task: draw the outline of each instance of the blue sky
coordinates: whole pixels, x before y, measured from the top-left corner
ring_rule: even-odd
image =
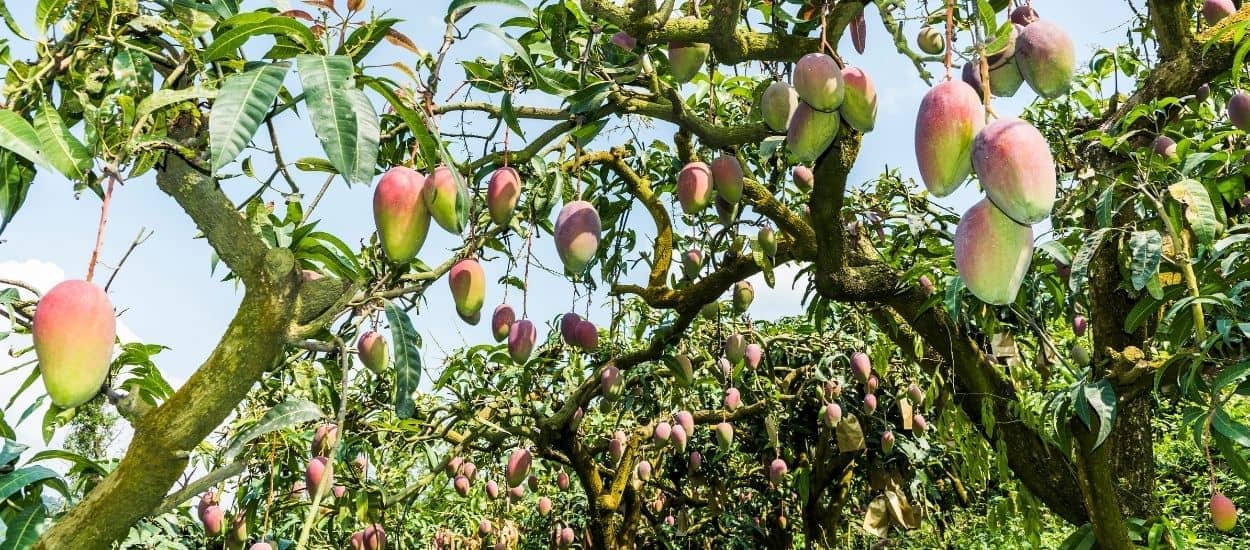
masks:
[[[133,253],[111,289],[111,299],[121,312],[122,325],[139,340],[172,347],[157,362],[175,384],[189,375],[210,351],[232,315],[242,293],[231,283],[222,283],[209,272],[210,249],[175,203],[156,188],[150,174],[116,189],[101,260],[114,265],[142,226],[156,233]],[[22,210],[0,238],[0,277],[24,278],[46,288],[61,278],[83,278],[95,235],[100,201],[91,193],[75,198],[72,184],[55,173],[40,173]],[[887,166],[901,168],[907,177],[917,177],[912,146],[914,112],[927,88],[910,61],[896,53],[873,7],[868,7],[868,52],[859,56],[848,45],[840,48],[850,63],[864,68],[875,82],[881,100],[876,130],[865,137],[860,159],[851,177],[853,184],[870,180]],[[1071,33],[1077,45],[1078,68],[1094,49],[1122,42],[1131,13],[1123,2],[1034,1],[1041,16],[1057,21]],[[446,282],[438,281],[428,295],[428,304],[413,322],[425,338],[426,364],[437,363],[447,351],[463,344],[490,341],[488,321],[469,327],[454,314]],[[353,246],[373,232],[370,186],[347,186],[340,180],[333,185],[316,212],[322,230],[331,231]],[[427,51],[436,51],[440,45],[447,1],[369,0],[368,7],[405,20],[396,27]],[[540,325],[540,340],[547,322],[571,307],[571,284],[562,278],[539,270],[531,277],[530,316]],[[761,319],[799,313],[803,286],[789,290],[794,269],[782,267],[775,292],[756,280],[757,299],[751,313]],[[505,49],[498,39],[478,32],[452,48],[444,70],[439,102],[464,79],[458,60],[480,56],[493,60]],[[278,122],[277,131],[286,159],[322,155],[307,120],[284,115]],[[443,261],[458,240],[434,226],[420,257],[431,266]],[[1026,86],[1013,98],[996,100],[994,107],[1001,116],[1017,115],[1035,96]],[[397,61],[412,64],[413,55],[385,44],[370,55],[370,64],[378,67]],[[9,0],[5,3],[25,28],[32,28],[35,0]],[[941,202],[961,211],[981,197],[975,186],[968,185]],[[462,30],[479,21],[501,21],[512,14],[495,9],[479,9],[464,20]],[[237,201],[252,192],[254,183],[241,178],[223,182],[223,186]],[[308,198],[321,186],[323,174],[293,172]],[[558,265],[550,238],[535,241],[536,256],[545,264]],[[596,296],[591,318],[602,326],[609,321],[608,299]],[[484,318],[502,298],[502,286],[488,288]],[[485,263],[489,281],[504,275],[504,261]],[[526,97],[514,101],[518,104],[557,105],[550,97]],[[251,151],[259,174],[269,174],[263,152]],[[671,126],[658,124],[644,136],[672,136]],[[37,439],[37,414],[21,430]],[[29,46],[13,42],[14,57],[30,56]],[[277,8],[311,8],[300,2],[275,1]],[[5,414],[12,422],[25,406],[26,398]],[[526,123],[527,134],[534,135],[549,123]],[[906,34],[912,38],[919,29],[918,21],[908,21]],[[455,117],[441,122],[444,131],[454,131]],[[102,266],[96,273],[101,283],[111,272]],[[247,1],[245,8],[261,7],[271,2]],[[16,387],[9,377],[2,377],[0,387]],[[0,369],[12,363],[6,353],[0,357]],[[613,144],[602,139],[591,148],[605,148]],[[6,347],[23,347],[19,340],[9,339]],[[512,289],[510,302],[519,305],[518,292]],[[939,76],[943,68],[934,63],[929,70]],[[6,29],[0,29],[0,36],[13,39]],[[480,92],[473,99],[491,99]],[[620,140],[622,133],[605,133]],[[293,73],[287,83],[297,86]]]

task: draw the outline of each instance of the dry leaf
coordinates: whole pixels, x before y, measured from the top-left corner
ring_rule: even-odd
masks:
[[[1002,358],[1009,358],[1018,357],[1019,354],[1014,337],[1011,333],[997,333],[992,337],[991,344],[992,353],[996,356]]]
[[[897,492],[893,490],[886,490],[885,496],[894,523],[906,529],[915,529],[919,527],[919,519],[915,509],[911,507],[906,498],[901,492]]]
[[[854,415],[848,415],[841,420],[836,429],[836,433],[839,451],[844,453],[862,450],[866,448],[866,444],[862,430],[858,420]]]
[[[850,24],[851,35],[853,46],[858,53],[863,54],[866,47],[866,37],[867,29],[862,7]]]
[[[338,13],[334,5],[333,0],[304,0],[304,3],[324,9],[328,10],[337,14]]]
[[[352,11],[362,11],[365,5],[365,0],[348,0],[347,3],[348,9]]]
[[[913,406],[908,398],[903,398],[898,400],[899,409],[902,419],[903,430],[911,430],[913,422]]]
[[[888,509],[889,505],[885,496],[879,496],[871,502],[866,511],[863,519],[862,526],[864,530],[878,537],[885,537],[888,532],[891,518]]]
[[[313,16],[306,11],[297,9],[292,9],[280,13],[279,15],[288,17],[310,21],[314,20]]]
[[[421,51],[410,38],[398,31],[392,28],[387,30],[385,37],[386,40],[392,44],[410,51],[415,54],[422,55]]]

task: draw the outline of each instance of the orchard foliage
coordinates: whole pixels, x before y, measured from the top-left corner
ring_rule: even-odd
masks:
[[[884,536],[917,546],[974,544],[1118,548],[1232,545],[1246,537],[1250,393],[1250,223],[1245,164],[1250,97],[1240,91],[1250,9],[1210,0],[1151,0],[1134,10],[1122,44],[1077,61],[1072,36],[1027,1],[575,1],[453,0],[438,49],[422,50],[381,2],[317,0],[287,10],[243,8],[234,0],[37,1],[32,29],[0,7],[13,38],[34,48],[28,61],[0,48],[5,77],[0,124],[0,229],[18,215],[37,172],[69,181],[61,192],[110,200],[120,183],[154,184],[195,223],[212,249],[211,268],[241,288],[242,304],[212,353],[176,392],[158,370],[159,344],[128,344],[105,354],[116,331],[109,310],[154,304],[112,304],[94,273],[44,292],[6,280],[0,303],[16,334],[33,333],[34,350],[17,350],[28,378],[12,394],[47,391],[30,410],[0,423],[1,548],[229,548],[868,547]],[[918,181],[891,167],[860,186],[847,181],[878,114],[872,67],[849,67],[839,52],[847,48],[897,51],[932,88],[915,109]],[[45,439],[59,429],[85,433],[112,409],[134,428],[120,459],[82,446],[27,454],[11,425],[42,411]],[[435,366],[418,333],[429,293],[448,293],[464,323],[489,323],[494,340],[456,349]],[[317,204],[328,187],[374,185],[358,213],[377,228],[366,242],[350,243],[318,228]],[[798,268],[804,309],[772,322],[753,318],[754,275],[772,287],[782,264]],[[277,127],[315,132],[321,155],[286,159]],[[491,37],[506,48],[502,56],[445,64],[448,51]],[[574,310],[555,318],[529,318],[528,299],[573,295]],[[959,213],[931,200],[976,184],[985,198]],[[543,267],[568,278],[565,288],[531,288],[530,271]],[[1034,94],[1024,113],[997,112],[995,97]],[[451,252],[424,246],[432,231],[458,240]],[[463,120],[476,116],[490,123],[487,135],[468,133]],[[506,276],[489,281],[483,265],[503,266]],[[41,463],[52,459],[70,465],[64,477]],[[968,521],[997,538],[974,541]],[[503,19],[478,21],[488,6]]]

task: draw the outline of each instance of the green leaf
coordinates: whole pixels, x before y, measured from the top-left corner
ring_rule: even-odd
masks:
[[[48,449],[38,453],[31,457],[29,463],[39,462],[45,460],[51,460],[55,459],[64,460],[73,464],[80,470],[86,472],[93,472],[102,475],[107,475],[105,468],[96,462],[85,456],[65,450],[55,449]]]
[[[22,205],[35,176],[35,171],[21,161],[11,152],[0,150],[0,234],[5,229]]]
[[[384,18],[371,21],[360,26],[348,36],[340,47],[336,50],[336,54],[350,56],[354,62],[358,62],[366,56],[386,37],[388,32],[401,19],[391,18]]]
[[[0,477],[0,502],[27,486],[46,479],[57,478],[57,472],[43,466],[27,466],[13,471]]]
[[[16,20],[5,3],[0,2],[0,17],[2,17],[7,27],[17,36],[25,40],[31,40],[21,29]]]
[[[205,63],[230,56],[251,37],[258,35],[276,35],[289,37],[304,48],[306,52],[318,52],[318,41],[309,28],[302,23],[290,17],[270,14],[262,12],[250,12],[235,16],[220,25],[231,27],[215,39],[203,52],[202,59]]]
[[[395,390],[394,402],[397,415],[402,418],[411,418],[415,412],[415,405],[412,395],[418,386],[422,368],[420,352],[417,346],[417,338],[415,330],[407,313],[389,300],[385,305],[385,312],[391,329],[394,354]]]
[[[243,450],[243,446],[263,435],[300,423],[322,418],[323,413],[316,404],[304,399],[295,398],[278,404],[265,413],[258,422],[239,432],[231,442],[223,456],[223,461],[230,462]]]
[[[0,466],[6,465],[17,459],[24,451],[28,449],[28,446],[7,438],[0,438]]]
[[[504,93],[500,107],[501,115],[511,131],[516,133],[519,138],[524,139],[524,135],[514,111],[512,104],[512,92]]]
[[[384,98],[405,123],[416,138],[419,145],[419,149],[424,165],[431,166],[437,163],[439,156],[439,144],[424,117],[421,113],[408,107],[393,91],[394,84],[386,80],[374,78],[366,78],[364,83]]]
[[[1191,179],[1185,179],[1168,187],[1169,194],[1176,200],[1185,205],[1185,217],[1200,243],[1209,244],[1215,240],[1222,228],[1218,219],[1206,188],[1198,181]]]
[[[1211,391],[1218,392],[1233,384],[1239,383],[1243,379],[1250,375],[1250,361],[1246,361],[1235,365],[1224,367],[1216,376],[1212,381]]]
[[[247,145],[268,112],[282,85],[283,79],[290,66],[288,62],[279,62],[227,77],[223,82],[210,114],[210,145],[213,171],[219,169],[232,161]]]
[[[46,514],[46,510],[42,500],[36,500],[21,511],[14,517],[6,523],[5,537],[0,542],[0,550],[25,550],[34,546],[42,532]]]
[[[1084,396],[1093,410],[1098,415],[1099,421],[1098,433],[1094,445],[1095,449],[1103,443],[1110,433],[1114,424],[1116,413],[1116,397],[1114,389],[1110,381],[1103,379],[1094,384],[1086,386],[1084,390]]]
[[[1213,433],[1212,438],[1221,454],[1233,472],[1244,480],[1250,483],[1250,466],[1237,448],[1233,444],[1230,439],[1219,433]]]
[[[40,38],[46,37],[48,29],[55,23],[61,19],[69,0],[39,0],[35,9],[35,22],[37,30],[37,36]]]
[[[376,167],[376,163],[380,134],[379,119],[373,105],[364,92],[359,89],[353,87],[345,90],[356,119],[356,153],[355,158],[356,164],[349,180],[368,184],[373,178]]]
[[[470,34],[474,31],[480,29],[493,34],[513,50],[524,64],[529,68],[530,75],[534,80],[537,86],[545,91],[549,91],[553,89],[551,85],[541,74],[535,64],[528,48],[509,36],[501,29],[497,26],[487,23],[480,23],[470,28],[466,35]]]
[[[35,114],[34,129],[42,145],[43,156],[50,164],[68,178],[75,180],[82,180],[92,164],[91,154],[83,144],[69,132],[60,116],[52,105],[45,100]]]
[[[1079,293],[1080,288],[1088,278],[1089,263],[1104,238],[1108,234],[1109,228],[1102,228],[1096,230],[1088,235],[1074,258],[1069,283],[1070,289],[1075,293]]]
[[[1131,266],[1130,270],[1132,283],[1135,290],[1141,290],[1155,274],[1160,263],[1162,251],[1161,247],[1162,241],[1160,233],[1155,230],[1133,232],[1129,241],[1129,246],[1131,253]]]
[[[0,148],[8,150],[37,165],[47,166],[45,161],[40,151],[41,145],[38,135],[32,125],[15,112],[0,108]]]
[[[462,16],[468,10],[479,6],[488,5],[492,5],[504,7],[532,14],[530,8],[521,0],[454,0],[449,4],[445,21],[449,22]]]
[[[355,89],[353,61],[347,56],[325,56],[301,55],[296,57],[297,67],[303,87],[310,116],[318,138],[329,160],[335,167],[339,174],[349,181],[353,179],[357,165],[357,119],[354,102],[347,90]]]
[[[1250,428],[1230,418],[1224,409],[1220,408],[1216,412],[1214,416],[1212,425],[1215,430],[1239,445],[1243,447],[1250,447]]]
[[[191,88],[175,89],[162,89],[143,99],[136,108],[136,119],[141,125],[150,114],[164,107],[184,101],[203,98],[209,99],[216,98],[217,90],[197,85]]]

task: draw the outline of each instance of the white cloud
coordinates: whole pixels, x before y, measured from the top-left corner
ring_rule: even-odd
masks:
[[[799,275],[800,266],[792,262],[774,267],[775,284],[773,288],[768,287],[762,273],[755,275],[748,279],[755,291],[755,298],[750,309],[751,316],[758,319],[774,320],[783,317],[803,314],[802,298],[806,290],[810,278],[807,274]]]

